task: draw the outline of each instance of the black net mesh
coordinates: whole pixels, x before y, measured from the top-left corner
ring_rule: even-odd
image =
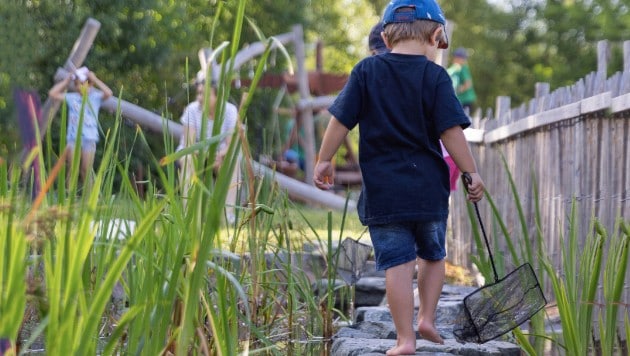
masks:
[[[463,306],[453,331],[457,341],[464,342],[484,343],[505,334],[525,322],[544,307],[546,303],[541,287],[530,264],[526,263],[495,283],[484,286],[476,290],[464,298]]]
[[[368,259],[372,252],[372,246],[361,243],[357,240],[348,237],[344,239],[339,248],[338,252],[339,254],[337,262],[337,271],[347,284],[353,284],[358,281]]]

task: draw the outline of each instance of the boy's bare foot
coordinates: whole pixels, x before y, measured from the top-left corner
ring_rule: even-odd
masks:
[[[416,347],[415,342],[412,344],[408,344],[398,345],[394,347],[386,352],[386,355],[390,356],[411,355],[415,355],[416,351]]]
[[[444,344],[444,340],[439,334],[439,333],[432,323],[426,323],[421,320],[418,324],[418,332],[423,339],[436,343],[440,344]]]

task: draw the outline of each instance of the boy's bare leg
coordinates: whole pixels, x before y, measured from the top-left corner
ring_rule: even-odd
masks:
[[[413,313],[414,309],[413,292],[413,278],[416,262],[412,261],[390,268],[386,270],[386,291],[387,299],[397,333],[397,345],[393,348],[387,351],[385,355],[402,355],[415,354],[416,348],[416,334],[413,328]]]
[[[84,191],[87,192],[91,191],[93,184],[93,165],[95,157],[95,151],[89,150],[82,150],[81,155],[80,170],[80,174],[81,180],[84,186]]]
[[[433,261],[418,259],[418,280],[419,300],[420,304],[418,315],[418,332],[422,338],[436,343],[443,344],[444,342],[435,326],[435,315],[438,303],[443,287],[445,276],[445,260]]]

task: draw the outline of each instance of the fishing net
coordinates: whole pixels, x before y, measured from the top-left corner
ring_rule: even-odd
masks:
[[[338,250],[337,267],[337,272],[342,278],[346,284],[350,285],[350,295],[349,308],[348,312],[350,320],[354,321],[355,317],[355,283],[359,280],[364,269],[367,261],[372,252],[373,248],[372,246],[362,243],[357,240],[347,237],[342,242]]]
[[[453,332],[458,342],[465,342],[484,343],[500,336],[512,330],[525,322],[544,307],[546,303],[541,287],[530,264],[526,263],[494,283],[481,287],[464,298],[462,308]]]
[[[339,255],[337,262],[337,272],[344,280],[348,284],[353,285],[359,280],[366,263],[373,250],[372,246],[362,243],[357,240],[347,237],[342,242],[338,250]]]
[[[478,208],[477,203],[474,204],[476,213],[484,239],[491,264],[494,274],[495,282],[484,286],[474,291],[463,299],[463,306],[453,331],[456,341],[464,342],[484,343],[505,334],[522,324],[543,308],[547,303],[540,285],[534,271],[529,263],[525,263],[501,279],[499,279],[490,247]],[[472,183],[471,176],[464,172],[462,178],[466,187]]]

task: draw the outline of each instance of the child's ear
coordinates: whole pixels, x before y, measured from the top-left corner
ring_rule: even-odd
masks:
[[[393,48],[390,45],[389,41],[388,41],[387,37],[384,32],[381,32],[380,34],[382,39],[385,44],[386,47],[391,50]]]
[[[439,42],[443,35],[442,32],[442,28],[441,26],[436,28],[430,38],[431,38],[431,42],[430,44],[431,46],[435,45],[439,45]]]
[[[432,39],[435,42],[431,44],[436,44],[439,49],[444,49],[448,48],[448,38],[444,26],[439,26],[434,32]]]

